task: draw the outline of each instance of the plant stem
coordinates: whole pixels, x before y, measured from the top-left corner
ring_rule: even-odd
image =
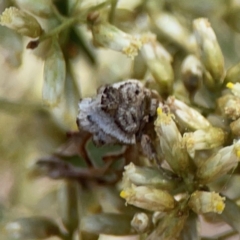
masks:
[[[40,37],[38,41],[39,41],[39,43],[43,42],[45,40],[51,37],[53,37],[57,35],[62,31],[68,28],[73,25],[79,21],[81,20],[77,17],[73,17],[75,18],[70,18],[66,20],[60,25],[52,30],[46,33],[41,36]]]
[[[118,0],[111,0],[111,6],[109,16],[109,21],[112,25],[114,23],[114,19],[116,10],[116,5],[117,7]]]

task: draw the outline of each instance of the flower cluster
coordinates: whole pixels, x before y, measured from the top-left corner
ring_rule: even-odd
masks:
[[[55,191],[53,204],[58,198],[59,212],[48,206],[40,208],[39,216],[19,218],[5,225],[3,239],[46,239],[54,235],[62,240],[85,239],[111,239],[132,235],[130,239],[155,240],[199,239],[207,234],[204,227],[199,227],[199,221],[212,222],[217,220],[232,227],[229,233],[221,235],[221,240],[239,232],[240,220],[239,196],[240,126],[240,63],[235,64],[239,58],[240,40],[235,32],[239,32],[240,1],[217,1],[213,0],[129,1],[105,0],[97,1],[57,0],[3,0],[0,4],[0,62],[17,68],[31,53],[39,58],[37,62],[43,63],[43,84],[41,97],[34,96],[35,105],[28,104],[29,96],[15,87],[14,95],[22,96],[22,103],[14,102],[6,97],[0,99],[0,104],[6,112],[9,106],[13,109],[10,115],[20,111],[30,121],[22,125],[21,116],[13,120],[13,131],[22,137],[31,158],[42,154],[42,146],[55,147],[68,129],[66,141],[49,156],[39,158],[30,169],[30,178],[42,176],[62,182]],[[14,179],[19,166],[17,157],[26,156],[16,151],[19,140],[6,156],[14,157]],[[25,140],[25,135],[33,136],[37,139],[49,135],[43,145],[35,145],[39,141]],[[35,76],[29,73],[32,82],[28,89],[37,86]],[[18,196],[25,195],[19,180]],[[10,200],[15,198],[15,192],[4,207],[8,208]],[[24,53],[23,46],[26,41],[27,54]],[[2,126],[11,125],[0,120]],[[44,199],[45,206],[50,201]],[[32,97],[36,93],[30,90]]]

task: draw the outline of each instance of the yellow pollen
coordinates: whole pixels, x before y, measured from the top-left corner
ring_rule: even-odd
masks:
[[[226,86],[227,88],[232,89],[233,89],[234,85],[232,82],[228,82]]]
[[[240,158],[240,150],[237,150],[236,153],[237,157]]]
[[[120,192],[120,197],[125,199],[127,196],[127,194],[124,190]]]
[[[216,207],[216,209],[218,213],[222,213],[223,209],[224,211],[225,205],[223,202],[219,202]]]
[[[158,116],[162,115],[163,111],[162,112],[162,108],[158,107],[157,110],[157,114]]]

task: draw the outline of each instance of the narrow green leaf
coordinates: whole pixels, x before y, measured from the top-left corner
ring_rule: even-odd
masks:
[[[53,107],[57,105],[59,103],[63,93],[65,80],[66,76],[66,66],[64,57],[60,46],[57,40],[58,39],[53,39],[51,48],[49,54],[46,59],[45,61],[44,68],[44,75],[43,96],[43,100],[46,105]]]

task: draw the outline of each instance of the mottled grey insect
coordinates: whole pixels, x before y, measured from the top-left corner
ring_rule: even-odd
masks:
[[[79,106],[79,114],[77,118],[77,123],[80,129],[90,132],[93,136],[93,140],[96,145],[123,143],[124,144],[135,144],[140,141],[144,154],[153,159],[153,155],[151,143],[147,130],[147,125],[152,122],[155,116],[159,100],[159,96],[156,92],[144,87],[142,83],[137,80],[130,79],[130,80],[103,86],[98,89],[96,97],[92,98],[86,98],[80,101]]]

